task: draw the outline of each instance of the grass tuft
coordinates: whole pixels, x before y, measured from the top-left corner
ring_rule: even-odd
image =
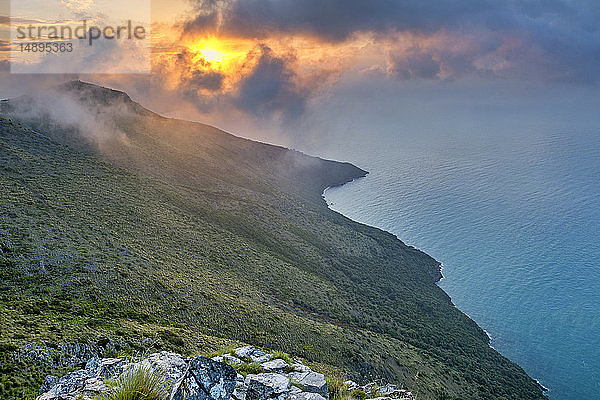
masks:
[[[281,359],[285,361],[288,365],[292,365],[293,363],[293,361],[290,355],[284,352],[280,351],[275,351],[270,358],[270,360]]]
[[[260,364],[256,363],[242,363],[244,364],[239,364],[236,366],[234,366],[239,374],[245,377],[249,374],[259,374],[265,372],[263,367]]]
[[[110,386],[112,386],[110,390],[98,398],[98,400],[164,400],[168,398],[170,394],[170,384],[164,372],[160,370],[153,369],[149,367],[140,366],[129,370],[113,381]]]
[[[327,376],[326,378],[329,391],[329,395],[330,399],[335,400],[344,400],[348,399],[348,385],[344,383],[344,379],[339,376]]]
[[[354,389],[350,394],[350,398],[360,400],[365,400],[367,396],[365,392],[359,389]]]

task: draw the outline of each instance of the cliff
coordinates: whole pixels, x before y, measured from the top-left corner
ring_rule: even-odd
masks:
[[[408,388],[420,386],[420,398],[509,399],[543,399],[541,388],[524,371],[489,347],[487,336],[474,322],[454,307],[446,294],[434,283],[439,277],[439,262],[385,232],[354,222],[328,209],[321,196],[323,189],[365,175],[365,171],[350,164],[324,160],[275,146],[238,138],[210,126],[161,117],[133,103],[130,97],[88,84],[74,83],[55,92],[9,103],[7,119],[0,119],[0,275],[0,311],[5,317],[1,323],[0,355],[3,399],[34,398],[46,375],[81,367],[31,363],[13,356],[33,342],[50,347],[65,343],[91,346],[109,336],[136,352],[172,351],[190,356],[241,342],[272,349],[288,351],[306,360],[345,372],[350,378],[363,383],[381,378]]]

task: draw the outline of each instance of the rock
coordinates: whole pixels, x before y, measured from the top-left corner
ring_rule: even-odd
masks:
[[[36,400],[52,400],[54,399],[69,400],[77,398],[90,399],[99,395],[109,390],[107,386],[102,381],[96,377],[92,376],[92,372],[85,370],[79,370],[70,373],[61,378],[57,381],[52,377],[47,377],[45,382],[41,389],[43,390],[50,386],[50,388],[38,396]]]
[[[290,367],[284,360],[280,359],[276,359],[271,361],[265,362],[261,364],[265,371],[270,372],[274,372],[281,373],[283,372]]]
[[[237,388],[237,386],[231,396],[231,399],[236,400],[245,400],[246,398],[246,392],[245,388]]]
[[[272,356],[251,346],[235,349],[235,353],[239,358],[228,354],[210,359],[200,356],[192,358],[185,358],[179,354],[168,352],[154,353],[137,362],[129,362],[126,357],[112,358],[93,357],[86,362],[85,368],[70,373],[62,377],[48,376],[40,389],[40,394],[36,400],[95,400],[109,389],[103,380],[117,378],[140,367],[163,371],[168,384],[172,389],[168,400],[329,400],[329,393],[325,376],[312,370],[297,360],[290,366],[282,359],[267,360]],[[414,400],[412,394],[391,384],[380,385],[374,382],[361,387],[352,381],[345,381],[349,391],[359,389],[368,394],[381,396],[372,400]],[[236,372],[234,368],[225,362],[240,362],[250,359],[268,359],[260,364],[266,372],[244,377]],[[73,347],[74,354],[80,351],[85,352],[85,348]],[[36,356],[50,354],[36,349]],[[292,368],[293,372],[285,373]]]
[[[287,398],[287,400],[325,400],[325,398],[319,394],[317,393],[304,392],[300,391],[299,393],[294,393],[290,394]]]
[[[163,351],[163,352],[152,354],[142,361],[141,365],[143,366],[161,370],[167,375],[167,379],[171,382],[174,383],[180,380],[185,373],[188,366],[184,358],[180,355],[176,353]]]
[[[381,394],[386,395],[395,391],[398,390],[398,386],[397,385],[387,384],[383,386],[380,386],[378,390]]]
[[[61,378],[47,391],[56,395],[64,394],[66,395],[80,393],[83,389],[87,380],[95,377],[89,371],[85,370],[77,370],[66,375]]]
[[[250,357],[252,361],[253,362],[261,364],[270,360],[271,356],[271,354],[266,353],[263,351],[259,349],[255,349],[255,350],[250,356]]]
[[[247,385],[245,383],[245,378],[242,376],[238,374],[236,383],[236,387],[233,393],[231,398],[234,400],[245,400],[246,396],[247,389]]]
[[[304,373],[308,372],[312,372],[312,371],[309,367],[304,365],[300,362],[294,362],[291,367],[294,369],[294,372],[304,372]]]
[[[293,372],[288,375],[292,383],[299,385],[302,390],[306,392],[316,393],[322,395],[325,399],[329,399],[329,392],[325,375],[311,371],[309,372]]]
[[[413,400],[414,398],[412,392],[405,390],[397,390],[393,392],[388,395],[393,399],[408,400]]]
[[[302,392],[302,390],[296,386],[292,385],[290,388],[290,395],[295,394],[303,393]]]
[[[262,364],[262,363],[270,361],[271,355],[259,349],[257,349],[253,346],[247,346],[239,348],[234,350],[235,356],[241,360],[238,362],[242,362],[243,358],[247,360],[249,358],[251,362]]]
[[[267,362],[271,359],[271,355],[270,354],[266,354],[259,356],[253,355],[250,356],[252,362],[261,364]]]
[[[270,356],[270,354],[268,354],[263,351],[259,349],[255,349],[253,353],[252,354],[253,356],[260,357],[268,355]]]
[[[250,357],[256,350],[257,349],[253,346],[247,346],[235,349],[235,355],[239,358],[243,358]]]
[[[44,393],[49,391],[59,382],[60,378],[56,376],[51,376],[51,375],[46,377],[45,381],[40,388],[39,394],[41,395]]]
[[[83,390],[82,390],[84,394],[89,395],[95,395],[103,393],[110,389],[105,385],[103,381],[97,378],[89,378],[85,383]]]
[[[359,387],[359,389],[368,394],[369,393],[370,393],[378,387],[378,384],[374,382],[371,382],[362,387]]]
[[[123,369],[127,363],[127,357],[111,358],[107,358],[101,359],[96,357],[89,360],[86,364],[85,369],[91,373],[94,377],[110,378],[116,375],[120,375],[123,371]]]
[[[394,391],[386,393],[384,393],[387,397],[391,397],[393,399],[401,399],[408,398],[408,392],[405,390],[394,390]]]
[[[188,367],[184,375],[176,384],[173,390],[170,400],[229,400],[236,386],[236,381],[237,373],[233,367],[227,364],[216,362],[203,356],[197,356],[188,361]]]
[[[247,375],[246,382],[248,387],[245,400],[264,400],[271,399],[284,400],[290,391],[291,384],[290,379],[283,375],[272,373],[263,373],[265,374],[253,375]]]
[[[242,364],[243,362],[243,361],[236,357],[229,354],[226,354],[222,356],[224,362],[225,360],[228,361],[238,364]]]

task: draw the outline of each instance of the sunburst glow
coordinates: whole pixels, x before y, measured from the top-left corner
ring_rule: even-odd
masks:
[[[231,69],[243,61],[251,47],[243,41],[235,40],[230,40],[214,37],[196,39],[186,45],[195,55],[195,60],[199,63],[208,63],[205,67],[207,68],[226,71]]]
[[[204,49],[200,50],[200,52],[201,56],[207,61],[212,62],[219,62],[223,61],[224,57],[224,54],[217,50],[211,49]]]

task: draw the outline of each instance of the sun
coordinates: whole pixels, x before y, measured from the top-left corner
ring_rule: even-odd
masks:
[[[221,38],[212,36],[201,38],[195,38],[186,43],[187,48],[194,54],[194,60],[205,68],[213,70],[226,71],[232,70],[240,64],[245,58],[248,52],[251,48],[249,43],[245,41]]]
[[[225,57],[225,55],[220,51],[215,49],[211,49],[209,48],[207,49],[199,49],[199,52],[204,59],[209,62],[214,63],[219,63],[223,61]]]

